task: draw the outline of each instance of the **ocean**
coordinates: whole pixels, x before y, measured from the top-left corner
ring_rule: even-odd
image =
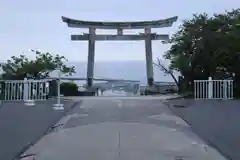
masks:
[[[140,81],[141,85],[146,85],[147,83],[146,72],[146,68],[145,61],[104,61],[106,62],[101,61],[97,61],[96,63],[95,61],[94,73],[94,77],[97,78],[105,78],[118,79],[135,80]],[[76,74],[72,75],[75,77],[86,77],[87,73],[87,62],[69,62],[66,64],[75,66],[76,70]],[[164,74],[162,70],[156,66],[154,65],[153,64],[154,75],[154,79],[155,81],[166,82],[174,82],[171,76]],[[167,62],[164,63],[162,62],[165,66],[168,66]],[[180,73],[175,73],[176,76],[180,75],[178,74]]]

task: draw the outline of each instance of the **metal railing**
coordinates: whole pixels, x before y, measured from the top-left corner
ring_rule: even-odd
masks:
[[[24,101],[24,104],[29,106],[33,106],[35,105],[35,101],[43,101],[48,99],[48,96],[50,92],[49,80],[45,79],[39,80],[29,80],[25,77],[24,80],[0,80],[0,105],[4,104],[1,102],[6,101],[11,101],[9,102],[19,101]],[[57,84],[57,88],[55,88],[57,91],[57,103],[53,105],[53,109],[56,110],[64,110],[63,104],[61,103],[60,86],[60,79],[56,80]]]
[[[29,80],[25,79],[23,80],[4,80],[0,81],[1,99],[1,100],[6,101],[20,101],[33,100],[35,101],[46,100],[49,92],[48,80]]]
[[[233,99],[233,80],[212,80],[212,79],[210,76],[208,80],[194,80],[194,98],[197,99]]]

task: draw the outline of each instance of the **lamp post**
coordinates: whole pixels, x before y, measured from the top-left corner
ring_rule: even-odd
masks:
[[[61,74],[61,68],[59,67],[56,69],[58,73],[57,86],[57,103],[55,104],[53,104],[53,109],[56,110],[64,110],[63,104],[61,104],[60,90],[60,86]]]

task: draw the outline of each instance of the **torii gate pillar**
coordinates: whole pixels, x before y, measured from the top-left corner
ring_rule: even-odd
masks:
[[[95,40],[94,38],[96,30],[95,28],[89,28],[89,33],[88,48],[88,55],[87,70],[87,87],[92,87],[93,81],[94,70],[95,56]]]
[[[146,64],[147,78],[147,82],[149,87],[153,86],[154,81],[153,76],[154,78],[153,71],[153,66],[152,61],[153,63],[152,56],[152,45],[151,32],[151,28],[144,28],[146,37],[145,42],[145,48]]]

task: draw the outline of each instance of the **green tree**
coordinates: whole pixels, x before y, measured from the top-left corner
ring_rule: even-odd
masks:
[[[44,53],[37,51],[31,50],[36,54],[36,58],[34,60],[30,60],[24,55],[20,55],[19,57],[13,56],[5,63],[1,64],[2,72],[3,70],[2,78],[5,79],[17,80],[21,80],[28,76],[35,79],[42,79],[48,77],[49,77],[50,73],[58,68],[60,68],[60,69],[62,73],[67,75],[71,75],[76,72],[74,66],[69,67],[64,63],[68,60],[63,56],[58,55],[54,56],[49,53]]]
[[[229,12],[227,11],[223,13],[219,14],[215,14],[211,17],[206,14],[207,13],[193,15],[193,18],[189,20],[185,20],[178,30],[173,36],[170,42],[172,45],[169,51],[166,52],[164,56],[167,60],[170,60],[170,69],[176,70],[181,73],[185,80],[191,82],[195,79],[206,79],[210,76],[216,79],[224,78],[227,76],[232,76],[236,81],[240,81],[240,13],[240,9],[236,9]],[[232,75],[236,75],[235,77]]]

